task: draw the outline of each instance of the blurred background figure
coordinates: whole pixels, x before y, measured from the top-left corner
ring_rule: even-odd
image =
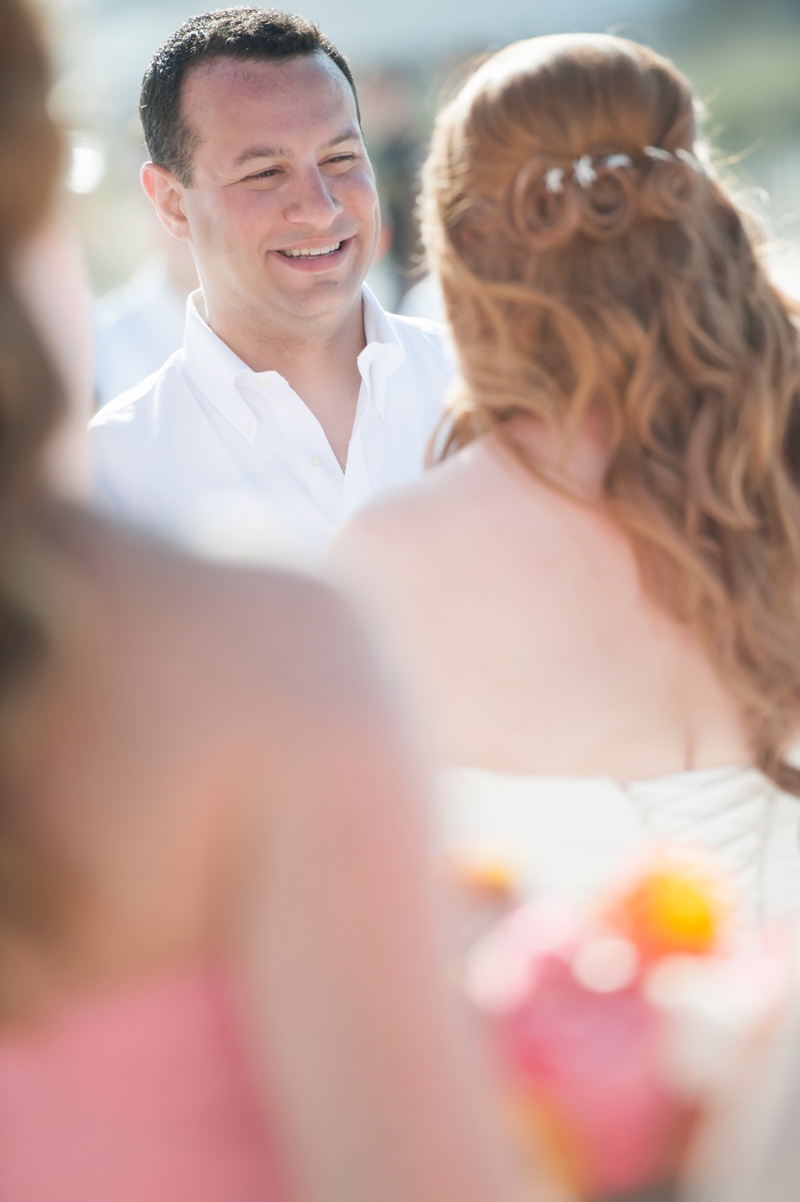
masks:
[[[189,246],[171,237],[153,216],[153,252],[133,278],[97,300],[94,307],[95,321],[95,357],[94,388],[97,404],[102,405],[138,384],[161,367],[170,355],[183,345],[187,296],[200,285]]]
[[[445,312],[443,299],[440,286],[434,274],[428,274],[415,283],[402,298],[397,310],[404,315],[414,317],[422,317],[440,321],[445,320]]]
[[[82,253],[72,224],[64,213],[62,200],[44,223],[14,251],[9,260],[10,275],[15,289],[26,305],[37,312],[40,332],[48,353],[59,372],[65,399],[43,451],[46,481],[62,498],[74,501],[88,501],[90,490],[90,468],[86,424],[92,412],[92,337],[88,287]]]
[[[276,1202],[280,1199],[338,1202],[495,1202],[506,1193],[485,1129],[479,1126],[442,991],[417,769],[359,634],[340,601],[308,578],[210,567],[141,541],[55,495],[52,463],[72,454],[75,439],[62,440],[70,403],[83,426],[90,375],[82,280],[71,248],[52,213],[60,164],[59,139],[46,109],[48,70],[31,18],[18,0],[0,0],[0,777],[0,1196],[6,1202]],[[78,470],[59,476],[61,492],[81,493]]]

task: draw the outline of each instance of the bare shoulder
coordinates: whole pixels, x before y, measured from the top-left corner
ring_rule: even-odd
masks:
[[[484,542],[494,543],[499,532],[505,535],[509,528],[509,514],[517,514],[536,502],[539,486],[520,469],[508,464],[487,439],[479,439],[433,468],[412,485],[377,498],[348,521],[332,549],[333,564],[344,563],[368,555],[384,560],[402,560],[405,568],[419,564],[420,570],[439,569],[473,551],[479,551]]]
[[[479,623],[481,611],[492,605],[506,609],[516,600],[529,620],[549,618],[562,605],[562,592],[574,593],[586,572],[601,572],[613,553],[615,569],[630,575],[630,550],[602,516],[539,479],[510,450],[488,437],[476,440],[404,490],[377,499],[347,523],[332,550],[332,570],[359,597],[391,613],[415,608],[426,624],[436,619],[442,629],[452,625],[454,613],[474,609]]]
[[[174,672],[195,678],[201,691],[205,681],[210,692],[221,685],[252,699],[272,697],[311,705],[367,675],[360,631],[346,604],[330,586],[308,575],[283,570],[216,563],[199,559],[88,513],[71,513],[65,527],[69,550],[95,589],[113,637],[109,641],[113,653],[131,659],[135,649],[140,670],[156,672],[165,680]]]
[[[437,544],[442,537],[453,538],[464,525],[464,516],[484,503],[490,489],[485,453],[483,447],[471,446],[432,468],[411,485],[382,495],[372,501],[349,520],[334,544],[333,559],[359,548],[373,547],[396,553],[421,553]]]

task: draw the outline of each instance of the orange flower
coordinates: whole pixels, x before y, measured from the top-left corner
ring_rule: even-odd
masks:
[[[614,899],[606,911],[608,921],[635,944],[644,960],[651,962],[673,954],[707,954],[715,948],[727,910],[724,887],[711,870],[695,861],[665,854],[654,866]]]

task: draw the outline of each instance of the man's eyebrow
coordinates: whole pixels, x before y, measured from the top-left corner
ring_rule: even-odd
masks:
[[[361,135],[360,130],[351,126],[325,143],[320,149],[326,150],[347,141],[355,139],[360,139]]]
[[[255,147],[249,148],[241,153],[234,162],[233,167],[237,168],[254,159],[267,158],[289,158],[293,157],[292,151],[278,146],[265,146],[263,147]]]
[[[256,146],[243,151],[235,160],[233,166],[236,169],[253,160],[264,158],[293,158],[293,151],[279,146]],[[360,139],[361,135],[359,129],[355,127],[348,127],[347,129],[336,135],[324,144],[320,149],[325,150],[330,149],[342,143],[355,139]]]

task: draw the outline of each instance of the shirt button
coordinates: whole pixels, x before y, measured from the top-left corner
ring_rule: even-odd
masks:
[[[322,462],[320,458],[315,456],[311,458],[311,467],[318,468],[322,466]]]
[[[248,437],[252,436],[254,432],[254,427],[252,423],[247,423],[244,428],[245,435]]]

